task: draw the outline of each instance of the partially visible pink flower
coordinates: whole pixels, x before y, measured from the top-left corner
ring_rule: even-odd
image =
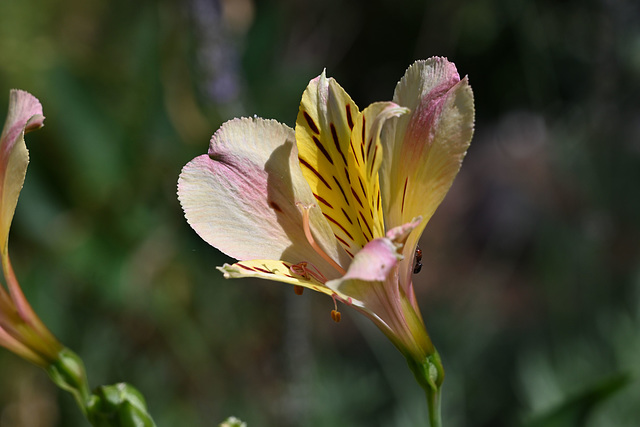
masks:
[[[44,118],[40,102],[31,94],[20,90],[11,90],[8,113],[0,139],[0,258],[8,292],[0,284],[0,345],[8,349],[27,360],[46,369],[57,358],[62,347],[33,311],[22,291],[16,278],[9,258],[8,245],[9,231],[18,200],[25,178],[29,158],[23,134],[43,126]]]
[[[442,57],[413,63],[398,85],[392,102],[375,103],[361,111],[335,80],[322,74],[310,82],[302,97],[295,130],[274,121],[255,118],[234,119],[224,124],[212,137],[208,154],[196,157],[183,168],[178,184],[178,195],[188,222],[203,239],[239,262],[219,268],[227,278],[255,277],[288,283],[324,293],[355,308],[370,318],[410,360],[420,363],[437,354],[426,331],[415,297],[412,283],[413,257],[420,234],[452,184],[471,140],[474,119],[473,96],[466,78],[461,80],[454,65]],[[430,373],[434,382],[441,383],[442,371]]]

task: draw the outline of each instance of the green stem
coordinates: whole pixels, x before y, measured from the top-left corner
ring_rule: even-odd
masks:
[[[435,392],[432,388],[425,389],[426,393],[429,415],[430,427],[442,427],[441,412],[441,388],[438,388]]]
[[[435,350],[434,353],[421,360],[416,360],[407,355],[408,364],[420,386],[422,387],[426,394],[428,407],[430,427],[442,427],[441,414],[441,389],[444,376],[444,370],[438,353]]]

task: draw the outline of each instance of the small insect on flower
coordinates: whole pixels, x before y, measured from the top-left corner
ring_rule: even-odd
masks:
[[[422,265],[421,260],[422,262],[422,251],[419,246],[416,246],[415,254],[414,259],[414,265],[413,274],[417,274],[421,271]]]

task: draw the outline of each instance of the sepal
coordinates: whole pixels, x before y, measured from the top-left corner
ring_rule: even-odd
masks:
[[[98,387],[92,395],[87,405],[87,417],[93,426],[98,427],[155,427],[155,423],[147,411],[146,403],[142,394],[135,388],[129,384],[125,383],[119,383],[112,385]]]

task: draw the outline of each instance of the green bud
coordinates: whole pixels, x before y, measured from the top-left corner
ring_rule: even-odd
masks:
[[[233,416],[227,418],[224,422],[219,425],[219,427],[247,427],[246,423]]]
[[[89,396],[88,382],[83,362],[74,352],[67,348],[63,348],[58,354],[57,357],[46,369],[53,382],[59,387],[73,394],[81,408],[84,408]]]
[[[118,384],[98,387],[90,398],[87,407],[87,416],[92,425],[96,427],[155,427],[155,423],[147,411],[145,399],[139,391],[132,386],[126,383],[118,383]]]

